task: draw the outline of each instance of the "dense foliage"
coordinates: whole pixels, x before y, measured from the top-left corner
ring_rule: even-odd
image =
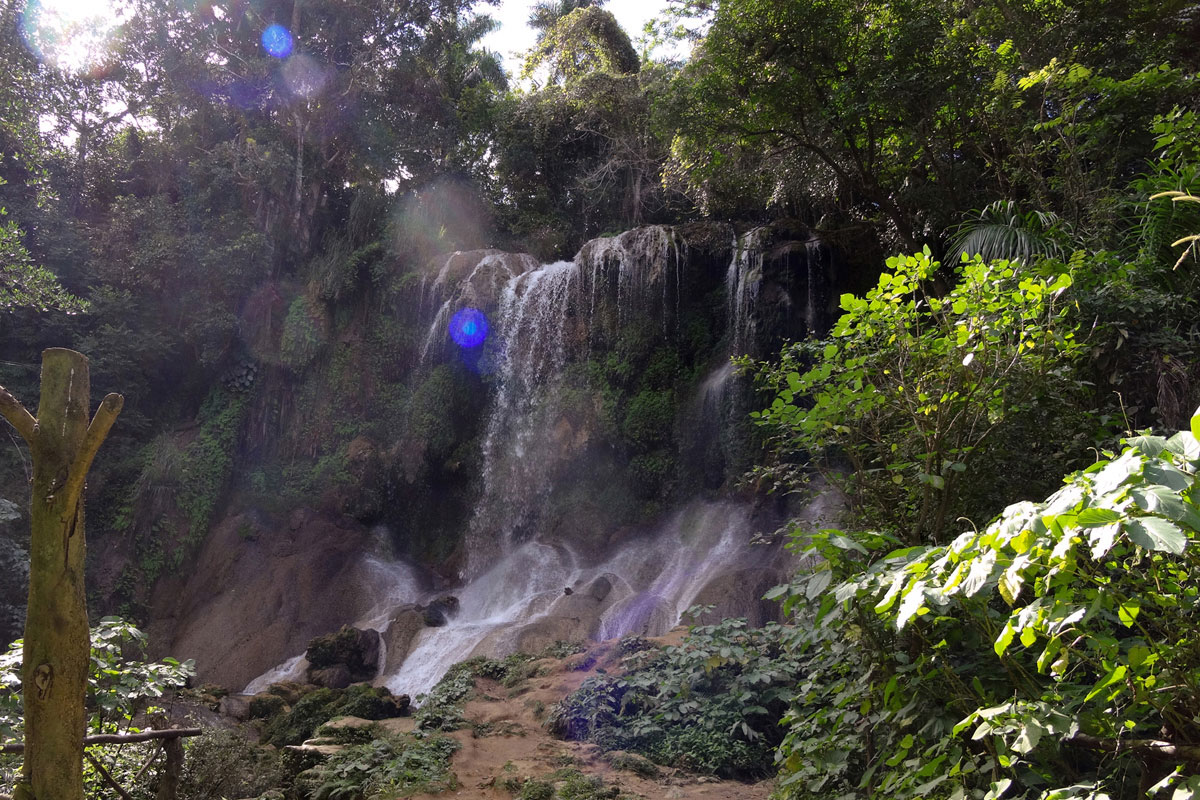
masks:
[[[1014,504],[986,529],[963,533],[945,546],[889,549],[883,537],[830,532],[796,539],[818,565],[778,591],[793,609],[809,607],[813,624],[798,629],[792,647],[812,661],[789,717],[791,732],[782,752],[792,797],[836,790],[891,797],[962,797],[982,789],[992,796],[1067,797],[1128,794],[1130,759],[1142,760],[1142,791],[1161,782],[1189,796],[1198,788],[1189,768],[1195,740],[1193,615],[1195,540],[1200,534],[1200,512],[1194,496],[1199,414],[1190,430],[1168,438],[1146,435],[1128,439],[1126,449],[1074,475],[1044,502]]]
[[[195,672],[192,661],[179,662],[171,657],[152,662],[145,657],[146,635],[122,619],[103,618],[91,631],[91,653],[86,704],[88,712],[88,734],[134,733],[155,719],[162,709],[155,704],[165,696],[182,687]],[[110,789],[95,766],[98,762],[107,772],[125,785],[144,793],[139,797],[151,797],[148,788],[158,773],[144,770],[154,762],[155,742],[91,746],[83,777],[89,792],[105,793]],[[0,734],[6,740],[20,740],[23,728],[20,670],[22,658],[22,642],[18,639],[0,658]],[[5,756],[4,770],[11,776],[20,769],[20,757]]]
[[[813,463],[853,501],[863,522],[903,532],[912,543],[939,540],[958,517],[987,509],[971,508],[965,489],[982,477],[975,465],[993,451],[1003,464],[1013,443],[1005,429],[1028,425],[1036,415],[1063,413],[1082,393],[1069,367],[1081,348],[1061,297],[1073,282],[1068,272],[1048,278],[1021,274],[1017,263],[963,259],[956,286],[943,296],[928,290],[938,266],[926,252],[890,260],[876,287],[861,298],[845,294],[841,303],[844,313],[826,342],[801,342],[785,350],[780,364],[759,370],[758,379],[777,397],[771,407],[751,415],[769,434],[778,461],[761,471],[787,486],[800,479],[796,472]],[[999,482],[997,495],[1003,502],[1015,482],[988,475]],[[1031,471],[1023,470],[1018,477],[1028,485]],[[995,457],[986,468],[997,473]]]
[[[661,649],[640,650],[633,641],[622,640],[622,646],[631,651],[623,660],[628,668],[620,677],[604,675],[592,677],[551,711],[549,725],[561,736],[595,742],[605,749],[642,753],[657,763],[728,777],[758,778],[771,772],[775,749],[784,734],[778,723],[791,698],[793,687],[802,674],[801,659],[784,650],[785,629],[773,623],[761,629],[748,628],[745,620],[731,619],[714,625],[694,626],[682,643]]]

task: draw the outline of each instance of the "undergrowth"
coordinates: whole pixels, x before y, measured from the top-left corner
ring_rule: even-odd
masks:
[[[414,714],[418,731],[452,731],[465,727],[467,723],[461,709],[474,692],[476,677],[493,680],[510,689],[539,673],[538,660],[549,658],[563,658],[583,650],[580,644],[559,641],[550,645],[538,654],[516,653],[500,659],[477,657],[453,665],[428,694],[418,697],[420,707]]]
[[[752,630],[743,619],[728,619],[714,625],[695,627],[680,645],[664,648],[660,657],[647,659],[635,652],[636,667],[623,677],[596,675],[551,710],[548,725],[557,734],[566,738],[591,741],[610,751],[621,750],[643,754],[655,762],[727,777],[745,778],[762,776],[772,772],[775,749],[785,734],[779,723],[801,676],[801,660],[783,649],[785,627],[775,624]]]
[[[315,800],[363,800],[367,798],[406,796],[418,793],[436,793],[456,789],[457,783],[449,767],[452,755],[461,745],[446,736],[425,737],[401,734],[347,747],[313,769],[313,781],[317,786],[310,796]]]

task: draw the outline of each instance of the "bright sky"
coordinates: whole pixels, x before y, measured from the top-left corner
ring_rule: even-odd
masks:
[[[500,29],[486,37],[482,43],[487,49],[499,52],[504,57],[506,69],[515,74],[520,72],[521,55],[535,43],[535,33],[525,24],[535,0],[504,0],[499,7],[490,9],[484,7],[480,8],[502,23]],[[646,22],[661,12],[667,5],[666,0],[609,0],[602,8],[613,13],[635,44]]]

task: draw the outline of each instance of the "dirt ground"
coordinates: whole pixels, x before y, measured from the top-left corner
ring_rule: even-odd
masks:
[[[436,795],[417,795],[422,800],[453,797],[468,800],[508,800],[514,796],[510,788],[522,779],[545,778],[563,768],[573,768],[589,776],[595,776],[624,793],[652,800],[766,800],[774,786],[771,780],[750,784],[691,774],[680,770],[659,767],[659,776],[650,778],[614,768],[609,762],[612,754],[605,754],[595,744],[558,740],[543,725],[546,710],[601,670],[613,675],[621,670],[615,641],[593,645],[586,653],[562,659],[545,659],[537,663],[538,675],[510,689],[493,680],[478,679],[476,697],[463,708],[471,727],[450,734],[463,745],[452,759],[452,769],[457,778],[458,789]],[[662,644],[673,644],[683,637],[681,630],[655,641]],[[589,665],[587,669],[577,669],[582,662]],[[408,719],[393,722],[412,725]]]

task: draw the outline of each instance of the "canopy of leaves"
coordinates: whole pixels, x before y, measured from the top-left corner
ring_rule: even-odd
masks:
[[[578,8],[554,22],[544,33],[525,61],[522,77],[536,76],[540,69],[546,68],[548,84],[569,85],[592,73],[630,74],[639,70],[640,60],[627,35],[611,12],[593,6]]]

